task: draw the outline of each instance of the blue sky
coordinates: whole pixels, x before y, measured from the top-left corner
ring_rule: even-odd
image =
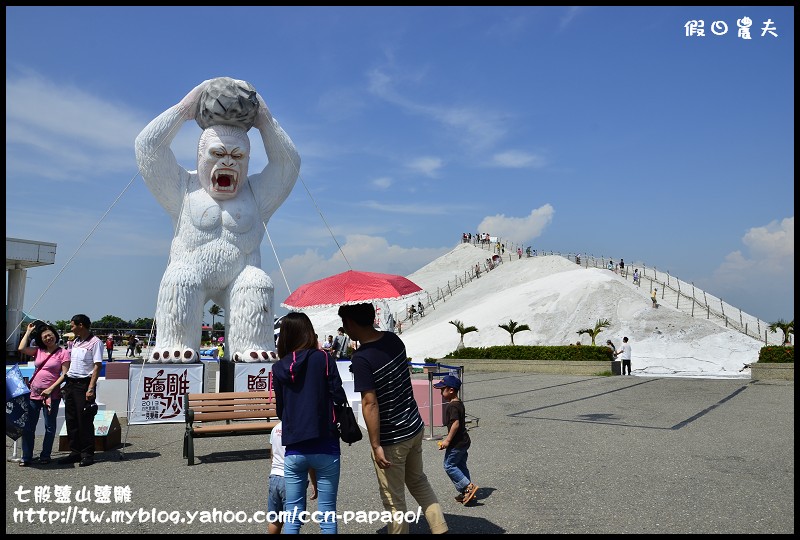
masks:
[[[349,269],[338,252],[339,243],[353,269],[408,275],[454,247],[463,232],[487,232],[541,250],[601,255],[666,271],[765,321],[794,318],[794,9],[790,7],[188,7],[6,7],[6,236],[57,243],[56,265],[28,270],[24,311],[52,322],[83,311],[94,320],[108,314],[130,319],[154,316],[158,286],[167,262],[173,224],[138,176],[133,140],[146,124],[206,79],[227,75],[253,84],[296,145],[302,160],[299,183],[269,222],[261,262],[275,284],[275,309],[299,285]],[[199,128],[193,121],[184,126],[171,147],[184,168],[195,169]],[[255,129],[250,171],[259,171],[267,161]],[[686,22],[703,19],[706,37],[686,37]],[[751,40],[737,38],[737,19],[751,18]],[[712,21],[725,21],[728,33],[713,35]],[[777,36],[761,31],[769,19]]]

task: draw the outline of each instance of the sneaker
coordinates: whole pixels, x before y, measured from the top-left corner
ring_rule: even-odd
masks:
[[[464,492],[463,500],[463,504],[466,505],[475,498],[476,494],[477,494],[478,486],[471,482],[467,487]]]
[[[80,454],[71,454],[59,459],[58,462],[59,465],[73,464],[81,461],[81,457]]]

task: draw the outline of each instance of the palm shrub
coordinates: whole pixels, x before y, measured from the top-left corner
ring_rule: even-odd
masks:
[[[530,331],[530,327],[525,324],[520,325],[516,322],[510,319],[508,323],[499,325],[498,326],[503,329],[510,333],[511,341],[511,345],[514,345],[514,334],[518,332],[525,331]]]
[[[605,328],[609,327],[612,323],[607,319],[599,319],[595,324],[594,328],[588,328],[577,331],[577,335],[589,334],[591,338],[591,345],[595,345],[595,339],[598,334]]]
[[[569,361],[610,361],[613,357],[613,353],[608,347],[588,346],[577,347],[573,345],[561,346],[518,346],[505,345],[501,346],[481,347],[466,347],[462,349],[457,349],[444,357],[448,359],[487,359],[510,360],[546,360]]]
[[[464,342],[464,335],[471,332],[477,332],[478,330],[475,326],[471,326],[465,327],[463,323],[459,320],[448,321],[449,323],[454,325],[457,331],[460,335],[460,341],[456,349],[456,350],[460,350],[465,347]]]
[[[790,346],[765,346],[760,349],[759,354],[758,362],[765,363],[794,363],[794,347]]]
[[[779,319],[778,321],[774,322],[769,325],[769,330],[776,334],[778,329],[782,330],[784,337],[784,345],[791,345],[791,341],[789,336],[794,333],[793,328],[793,320],[789,322],[784,321],[783,319]]]

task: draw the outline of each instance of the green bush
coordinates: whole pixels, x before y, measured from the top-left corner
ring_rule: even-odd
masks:
[[[758,362],[767,363],[794,363],[794,346],[765,346],[760,349],[759,354]]]
[[[613,361],[613,353],[609,347],[585,345],[579,346],[574,345],[562,346],[509,346],[495,346],[482,348],[468,347],[453,351],[444,358],[451,359],[471,359],[538,360],[575,361]]]

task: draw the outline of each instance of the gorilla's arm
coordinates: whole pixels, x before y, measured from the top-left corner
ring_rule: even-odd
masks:
[[[258,94],[259,108],[254,125],[260,132],[268,159],[268,163],[262,172],[250,176],[249,181],[254,193],[259,209],[261,219],[265,224],[275,211],[289,195],[295,184],[299,173],[300,157],[293,143],[288,135],[273,117],[262,97]]]
[[[136,157],[140,172],[145,183],[156,199],[174,219],[177,219],[189,174],[186,170],[179,165],[170,147],[171,143],[185,121],[194,119],[197,111],[197,104],[203,90],[209,81],[204,81],[179,102],[162,113],[148,124],[137,137],[135,143]]]

